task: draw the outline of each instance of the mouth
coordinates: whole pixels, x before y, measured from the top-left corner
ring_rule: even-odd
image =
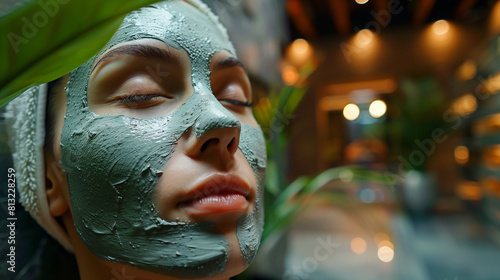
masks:
[[[210,216],[224,214],[246,213],[249,208],[252,194],[251,188],[243,179],[238,176],[232,175],[216,175],[208,178],[196,186],[186,194],[184,199],[177,206],[191,217],[197,217]]]

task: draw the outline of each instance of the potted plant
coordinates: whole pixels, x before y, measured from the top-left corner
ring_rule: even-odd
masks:
[[[397,149],[393,150],[396,165],[395,176],[389,176],[389,183],[393,185],[399,181],[402,186],[402,197],[405,205],[410,212],[418,215],[426,213],[432,207],[436,194],[436,182],[435,175],[427,171],[428,162],[438,145],[446,140],[446,128],[442,127],[444,123],[443,116],[445,105],[444,95],[436,79],[432,77],[415,78],[404,78],[399,83],[399,91],[395,94],[390,107],[396,109],[391,112],[392,121],[388,124],[392,142],[396,143]]]

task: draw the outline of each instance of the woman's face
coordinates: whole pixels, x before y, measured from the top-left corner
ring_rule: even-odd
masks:
[[[209,18],[193,7],[181,2],[174,1],[160,3],[129,15],[108,45],[93,59],[70,74],[67,109],[61,136],[61,163],[67,175],[73,220],[80,237],[88,249],[113,267],[112,262],[130,264],[145,272],[178,277],[228,277],[241,272],[252,260],[259,244],[263,223],[261,199],[266,160],[264,139],[248,105],[252,100],[250,85],[244,69],[234,57],[234,51]]]

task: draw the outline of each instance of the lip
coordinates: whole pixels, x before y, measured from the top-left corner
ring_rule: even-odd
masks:
[[[248,183],[238,176],[234,175],[215,175],[209,177],[194,187],[186,194],[178,205],[178,207],[189,215],[193,217],[213,216],[213,215],[241,213],[247,212],[252,196],[252,190]]]

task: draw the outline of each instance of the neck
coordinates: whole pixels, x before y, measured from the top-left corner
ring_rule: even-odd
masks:
[[[76,258],[79,270],[80,279],[84,280],[89,279],[107,279],[107,280],[116,278],[113,275],[112,271],[107,267],[92,254],[83,243],[80,238],[74,226],[72,217],[69,211],[62,217],[66,228],[68,232],[69,237],[73,245]],[[127,279],[125,278],[117,278],[119,279]]]

